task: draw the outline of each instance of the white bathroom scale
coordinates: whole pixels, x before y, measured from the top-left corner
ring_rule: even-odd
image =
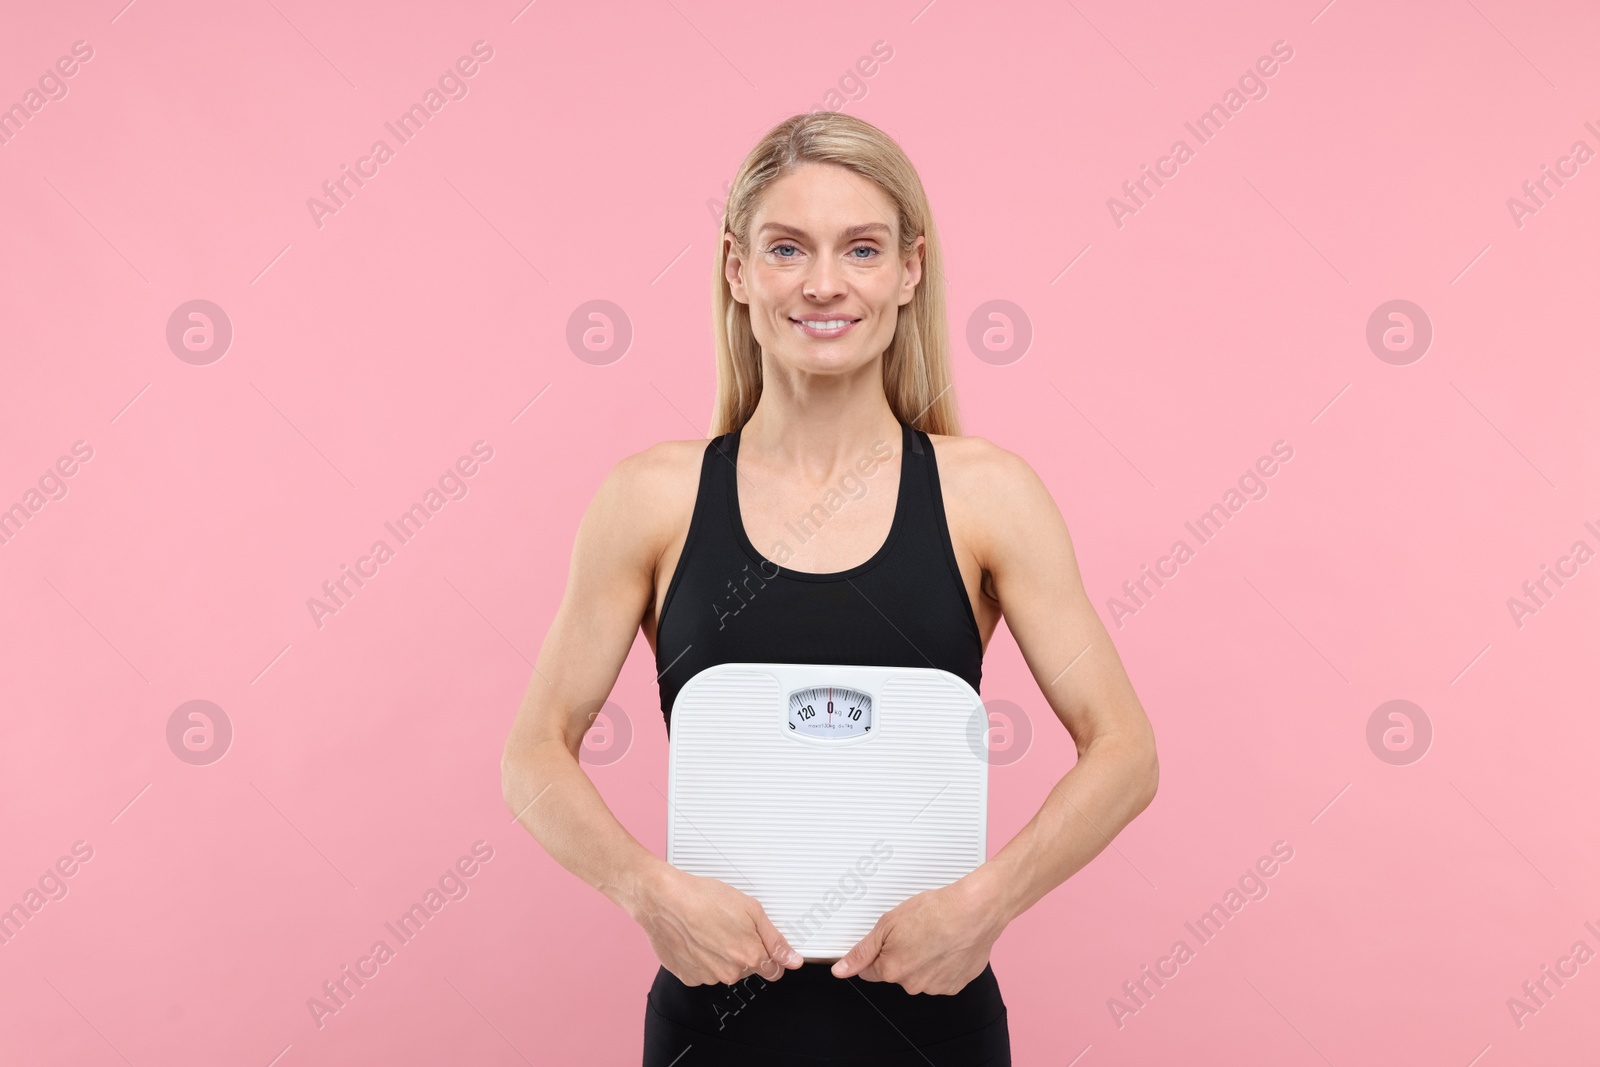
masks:
[[[931,668],[769,663],[726,663],[704,669],[683,685],[672,707],[669,746],[667,861],[683,871],[724,881],[757,899],[788,942],[808,961],[842,957],[869,932],[883,913],[918,892],[951,884],[986,860],[988,721],[977,691],[952,672]]]

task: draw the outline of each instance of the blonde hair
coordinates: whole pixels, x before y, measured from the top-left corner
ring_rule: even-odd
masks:
[[[740,429],[753,414],[762,391],[761,348],[752,331],[748,306],[734,299],[725,274],[728,234],[732,234],[741,254],[748,255],[751,222],[768,185],[801,166],[814,163],[839,165],[877,184],[895,205],[901,258],[910,254],[918,235],[926,237],[921,275],[911,301],[899,307],[893,340],[883,356],[883,383],[887,401],[897,418],[925,432],[951,436],[961,433],[951,382],[942,254],[930,207],[919,176],[901,147],[879,128],[845,113],[826,111],[793,115],[770,130],[745,158],[731,184],[721,222],[712,283],[713,336],[716,350],[717,386],[710,437]]]

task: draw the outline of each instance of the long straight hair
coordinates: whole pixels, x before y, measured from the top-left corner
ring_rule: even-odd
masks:
[[[929,434],[960,435],[959,420],[952,390],[942,254],[931,211],[919,174],[898,144],[880,129],[852,115],[828,111],[795,115],[774,126],[748,154],[731,183],[721,222],[712,282],[713,335],[716,349],[717,387],[710,437],[737,430],[752,416],[762,391],[762,350],[752,331],[748,305],[735,300],[725,275],[727,234],[732,234],[741,255],[748,256],[751,222],[768,185],[805,164],[821,163],[839,165],[878,185],[894,203],[898,218],[899,252],[902,259],[910,254],[918,235],[926,237],[921,277],[911,301],[899,307],[894,336],[883,357],[883,384],[887,401],[897,418]]]

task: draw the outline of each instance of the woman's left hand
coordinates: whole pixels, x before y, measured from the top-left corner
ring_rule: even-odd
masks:
[[[1006,924],[972,882],[964,878],[949,885],[917,893],[883,914],[870,932],[833,966],[833,974],[844,979],[856,974],[867,981],[892,981],[903,986],[908,993],[956,994],[988,966],[990,950]]]

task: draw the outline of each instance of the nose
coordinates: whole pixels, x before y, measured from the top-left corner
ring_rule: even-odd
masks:
[[[808,270],[803,290],[811,298],[824,303],[845,291],[843,272],[839,264],[829,256],[819,256],[814,259]]]

